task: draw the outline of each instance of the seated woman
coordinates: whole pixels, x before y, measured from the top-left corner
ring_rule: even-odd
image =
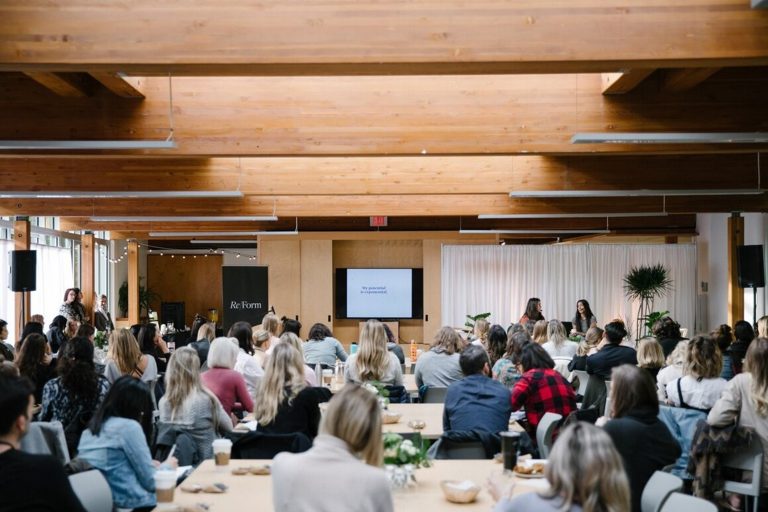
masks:
[[[215,337],[215,324],[208,322],[201,325],[197,331],[196,338],[197,339],[188,345],[197,351],[202,365],[206,363],[211,343]]]
[[[721,324],[718,328],[711,332],[710,335],[716,342],[720,351],[723,356],[723,368],[720,376],[726,380],[731,380],[734,375],[730,352],[730,346],[734,339],[733,333],[731,327],[726,324]]]
[[[96,329],[92,325],[84,323],[79,326],[77,331],[76,336],[86,338],[93,343],[94,341],[95,333]]]
[[[304,356],[306,363],[311,366],[319,364],[326,368],[334,368],[337,358],[342,361],[347,361],[347,355],[340,341],[333,337],[332,333],[328,327],[321,323],[316,323],[311,328],[309,332],[309,339],[303,344]]]
[[[293,319],[283,316],[281,319],[282,330],[281,331],[281,335],[287,333],[293,333],[299,338],[302,325],[297,319]]]
[[[591,309],[590,305],[586,299],[581,299],[577,301],[576,307],[576,311],[572,320],[572,328],[570,334],[573,335],[585,336],[586,332],[592,327],[597,326],[597,320]]]
[[[31,334],[25,338],[20,351],[15,358],[15,363],[19,370],[20,375],[28,378],[35,386],[34,394],[35,404],[40,404],[42,401],[42,392],[45,385],[48,381],[55,377],[55,368],[52,364],[52,360],[51,351],[46,338],[41,334]]]
[[[51,351],[54,355],[58,353],[62,345],[66,343],[67,339],[65,334],[67,323],[66,318],[61,315],[57,315],[49,326],[49,331],[45,334],[50,345]]]
[[[664,359],[663,350],[660,344],[652,337],[646,337],[639,340],[637,347],[637,366],[649,373],[655,383],[659,372],[664,365]]]
[[[114,507],[119,508],[141,510],[152,510],[156,504],[154,476],[158,463],[152,460],[150,453],[150,446],[152,434],[152,418],[153,404],[148,387],[143,383],[129,376],[122,376],[114,382],[101,406],[94,416],[88,428],[84,431],[78,447],[78,457],[84,460],[103,474],[111,488]],[[175,462],[173,458],[168,463],[170,467],[175,467]]]
[[[272,465],[272,496],[275,510],[311,510],[319,512],[336,512],[340,510],[354,510],[360,512],[389,512],[393,510],[393,502],[387,478],[381,467],[382,458],[381,415],[376,396],[358,386],[347,385],[331,400],[322,422],[320,432],[309,451],[298,454],[284,452],[276,456]],[[347,483],[352,481],[356,483],[351,486]]]
[[[24,341],[29,335],[33,334],[37,334],[44,335],[43,326],[41,323],[35,322],[27,322],[24,326],[21,336],[15,344],[14,349],[17,355],[20,351]]]
[[[538,344],[532,343],[525,345],[522,349],[520,359],[520,365],[522,376],[512,389],[511,400],[512,410],[516,411],[525,408],[527,423],[526,429],[531,437],[535,439],[537,426],[545,413],[550,412],[562,415],[565,419],[576,407],[575,393],[571,384],[559,373],[554,368],[554,362],[547,352]]]
[[[479,345],[486,348],[487,337],[491,325],[489,321],[481,318],[475,321],[471,338],[473,344]]]
[[[258,391],[258,399],[254,408],[254,416],[258,423],[257,430],[269,433],[286,433],[301,432],[311,439],[317,436],[320,417],[319,403],[329,401],[331,394],[329,389],[320,387],[307,387],[304,378],[304,365],[302,356],[291,343],[281,342],[275,346],[268,360],[266,370]]]
[[[577,351],[578,345],[567,338],[563,325],[559,320],[553,319],[548,322],[547,329],[547,342],[542,345],[552,358],[560,357],[572,359]]]
[[[548,341],[547,332],[548,326],[548,322],[545,320],[537,320],[533,325],[532,333],[532,337],[535,343],[542,345]]]
[[[86,319],[84,307],[79,296],[79,288],[69,288],[65,291],[64,298],[64,302],[60,308],[59,315],[64,316],[69,321],[74,321],[78,323],[83,323]]]
[[[215,395],[202,384],[200,377],[200,363],[196,351],[189,347],[182,347],[174,352],[170,359],[165,377],[166,390],[159,403],[160,423],[180,429],[189,434],[195,442],[197,458],[202,460],[213,457],[212,442],[218,435],[231,432],[233,427],[232,421]]]
[[[209,369],[201,375],[202,383],[217,396],[226,413],[231,415],[235,410],[253,412],[253,402],[249,393],[243,375],[233,370],[240,349],[233,338],[220,337],[214,340],[208,354],[208,361]]]
[[[506,351],[503,357],[499,359],[493,367],[492,372],[493,378],[511,390],[522,375],[518,370],[518,366],[523,346],[533,342],[531,337],[525,329],[515,332],[511,332],[507,345]]]
[[[270,342],[271,336],[269,332],[264,330],[259,326],[252,326],[252,335],[254,352],[253,357],[263,369],[265,367],[267,358],[267,352],[270,347]]]
[[[155,359],[157,369],[159,373],[164,373],[166,369],[171,353],[161,335],[155,324],[149,323],[141,326],[137,339],[142,353],[152,357]]]
[[[269,333],[270,335],[268,346],[265,350],[267,355],[271,354],[271,352],[276,344],[280,342],[278,335],[280,327],[280,322],[277,316],[273,313],[268,313],[262,318],[261,328]]]
[[[588,329],[583,339],[579,342],[576,354],[574,356],[568,366],[568,370],[573,371],[575,370],[586,371],[586,360],[588,356],[592,355],[598,351],[598,346],[602,340],[604,332],[601,328],[595,326]]]
[[[643,490],[655,471],[659,470],[675,462],[681,454],[680,446],[667,427],[658,419],[659,405],[657,400],[655,383],[650,374],[642,368],[625,364],[612,369],[612,397],[610,419],[604,426],[623,460],[629,481],[631,492],[632,512],[641,512],[641,497]]]
[[[738,426],[753,428],[760,440],[763,450],[762,485],[761,493],[764,495],[768,490],[768,338],[757,338],[751,343],[747,352],[743,371],[737,375],[730,381],[720,397],[714,405],[708,415],[707,422],[712,425],[722,427],[729,425],[738,420]]]
[[[60,421],[64,428],[70,455],[74,455],[82,432],[107,393],[109,382],[102,376],[97,374],[94,362],[94,348],[92,343],[85,338],[75,337],[67,342],[59,359],[57,370],[59,376],[51,380],[44,386],[42,396],[42,409],[39,417],[41,421]]]
[[[720,397],[727,384],[720,376],[722,369],[722,356],[717,346],[712,338],[708,336],[696,336],[688,342],[689,347],[686,362],[683,368],[683,376],[667,384],[666,390],[668,403],[673,406],[680,407],[708,412]]]
[[[506,332],[502,326],[497,324],[493,324],[488,333],[485,347],[488,354],[491,365],[492,368],[498,360],[503,357],[507,346],[507,336]]]
[[[291,332],[285,332],[280,337],[280,343],[287,343],[294,347],[299,353],[301,355],[302,361],[305,360],[303,349],[303,342],[298,336]],[[308,365],[304,363],[304,377],[306,385],[312,387],[317,386],[320,376],[316,374],[314,369]]]
[[[416,362],[415,371],[415,378],[418,387],[424,386],[433,387],[447,387],[452,383],[462,379],[463,375],[459,363],[460,353],[464,345],[463,341],[453,328],[444,326],[437,332],[429,350],[421,355]]]
[[[497,502],[494,512],[579,512],[583,511],[600,512],[630,511],[630,489],[620,455],[615,448],[611,439],[603,430],[585,422],[578,422],[564,429],[550,452],[549,461],[545,468],[545,477],[549,484],[549,489],[538,493],[531,492],[512,497],[515,482],[498,477],[488,480],[489,492]]]
[[[119,329],[110,333],[105,376],[109,382],[114,382],[121,376],[127,375],[147,383],[158,380],[158,373],[155,358],[150,355],[142,354],[138,342],[129,329]]]
[[[399,361],[395,355],[387,350],[387,338],[382,324],[375,320],[368,320],[360,332],[359,351],[349,357],[345,370],[345,382],[365,383],[363,382],[377,381],[384,385],[403,386],[403,381],[402,371]]]
[[[249,394],[256,399],[260,381],[264,375],[264,371],[257,360],[253,356],[254,351],[253,346],[251,325],[248,322],[240,321],[233,324],[228,331],[228,336],[235,339],[237,341],[239,348],[237,360],[233,369],[244,377]]]
[[[388,350],[396,355],[401,365],[405,363],[405,355],[402,348],[401,348],[389,326],[385,323],[382,323],[388,340],[387,345]]]
[[[678,345],[666,359],[666,366],[659,371],[656,378],[657,384],[657,395],[660,402],[667,403],[667,395],[666,388],[667,384],[683,376],[683,367],[686,361],[688,352],[688,339],[678,343]]]

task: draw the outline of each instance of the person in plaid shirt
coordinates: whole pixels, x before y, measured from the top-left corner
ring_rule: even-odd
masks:
[[[575,393],[571,384],[554,369],[554,362],[547,352],[539,345],[534,343],[525,345],[522,350],[520,357],[520,364],[523,375],[513,388],[511,396],[512,410],[516,411],[524,407],[528,424],[527,430],[532,439],[536,438],[536,429],[542,417],[548,412],[556,413],[566,417],[577,408]]]

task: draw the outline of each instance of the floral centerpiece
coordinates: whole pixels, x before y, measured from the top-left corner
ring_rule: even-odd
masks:
[[[383,434],[384,462],[387,476],[393,489],[403,489],[416,483],[414,472],[416,468],[430,466],[425,443],[417,432],[412,439],[405,439],[400,434],[389,432]]]
[[[96,331],[94,335],[94,346],[100,349],[105,349],[108,343],[108,339],[106,331]]]

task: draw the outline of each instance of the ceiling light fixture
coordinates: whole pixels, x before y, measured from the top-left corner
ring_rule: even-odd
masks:
[[[610,218],[633,217],[656,217],[667,216],[668,212],[649,212],[645,213],[639,212],[626,212],[622,213],[561,213],[539,214],[484,214],[478,215],[478,219],[544,219],[555,218],[559,219],[564,218]]]
[[[761,144],[768,143],[768,132],[657,132],[653,133],[635,132],[580,132],[573,135],[571,139],[571,144],[593,144],[597,143],[618,144]]]
[[[238,240],[218,239],[216,240],[212,239],[210,240],[190,240],[190,244],[205,244],[209,245],[232,244],[256,244],[256,240]]]
[[[177,222],[258,222],[262,221],[267,222],[278,221],[278,216],[270,216],[116,216],[90,217],[91,222],[168,222],[170,223]]]
[[[221,236],[249,236],[272,235],[297,235],[299,231],[216,231],[198,231],[188,231],[184,232],[150,232],[149,237],[198,237]]]
[[[4,191],[0,192],[0,199],[86,199],[93,198],[150,199],[155,198],[159,199],[186,198],[238,198],[243,197],[243,193],[237,189],[233,191]]]
[[[525,191],[520,190],[509,192],[509,198],[569,198],[592,197],[648,197],[681,196],[746,195],[759,195],[763,193],[764,189],[758,188],[753,189],[674,189],[658,190],[644,189],[622,190],[559,190]]]

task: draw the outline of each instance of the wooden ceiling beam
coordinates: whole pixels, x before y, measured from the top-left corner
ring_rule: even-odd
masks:
[[[624,198],[526,199],[511,200],[505,192],[495,194],[431,195],[373,195],[247,196],[241,200],[213,200],[187,199],[155,201],[124,199],[73,200],[69,199],[0,199],[0,215],[100,216],[115,215],[170,215],[268,215],[275,209],[278,217],[354,217],[378,215],[399,216],[425,216],[524,213],[555,213],[660,212],[663,207],[663,198],[631,197]],[[699,196],[695,197],[667,197],[665,210],[671,213],[728,212],[734,209],[734,199],[728,196]],[[740,211],[768,212],[768,195],[739,196],[738,204]]]
[[[678,93],[688,91],[699,85],[721,69],[718,67],[705,67],[703,68],[691,68],[668,70],[664,78],[663,87],[666,91]]]
[[[66,75],[61,73],[47,72],[26,72],[25,75],[55,94],[56,96],[71,98],[84,98],[90,95],[89,91],[82,81],[72,74]]]
[[[143,78],[135,77],[129,77],[117,72],[91,72],[90,75],[114,94],[122,98],[139,99],[146,98],[142,91],[142,86]]]
[[[253,156],[519,154],[669,153],[768,150],[768,145],[625,144],[570,144],[571,135],[578,132],[645,131],[691,132],[722,131],[744,132],[768,130],[763,112],[768,111],[768,77],[729,79],[719,74],[685,95],[662,94],[644,89],[622,96],[602,96],[600,75],[563,75],[554,80],[548,75],[513,76],[395,77],[210,78],[186,77],[173,79],[176,149],[124,152],[157,156]],[[93,99],[51,99],[30,90],[23,76],[0,75],[0,139],[97,140],[165,139],[169,129],[168,78],[147,78],[144,85],[145,101],[126,101],[106,93]]]
[[[287,157],[244,158],[224,157],[206,159],[146,158],[26,157],[0,158],[0,183],[4,184],[4,192],[44,190],[57,191],[224,190],[239,190],[248,195],[357,195],[482,194],[507,193],[514,190],[581,189],[625,189],[758,188],[758,161],[757,154],[709,155],[613,156],[579,156],[557,157],[531,156],[428,156],[406,157]],[[759,181],[768,184],[768,167]]]
[[[116,69],[132,74],[249,75],[374,75],[413,74],[615,72],[619,69],[768,64],[768,19],[743,0],[652,2],[645,0],[607,0],[597,4],[592,0],[519,0],[511,3],[498,0],[395,0],[384,3],[372,0],[299,0],[291,2],[276,0],[198,0],[192,10],[185,0],[133,0],[129,3],[101,4],[96,9],[90,0],[73,0],[52,6],[49,0],[6,0],[0,4],[0,29],[5,43],[0,47],[0,70],[45,71],[108,71]]]
[[[613,95],[624,94],[633,90],[644,80],[656,70],[651,68],[649,69],[633,69],[617,73],[602,73],[602,79],[603,83],[602,94],[607,95]]]

